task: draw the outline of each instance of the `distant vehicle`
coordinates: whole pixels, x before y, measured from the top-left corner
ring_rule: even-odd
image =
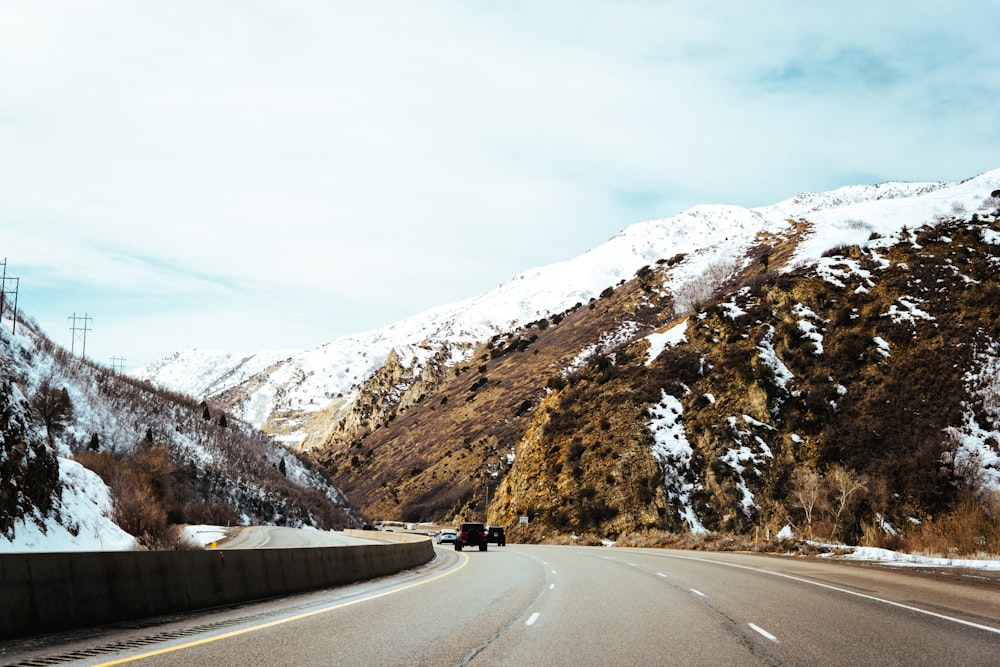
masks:
[[[504,527],[500,526],[490,526],[487,528],[486,539],[486,543],[495,543],[499,546],[505,546],[506,543]]]
[[[458,538],[454,543],[456,551],[461,551],[464,546],[478,546],[480,551],[487,551],[486,531],[485,526],[481,523],[467,522],[461,524],[458,533]]]
[[[458,531],[451,529],[442,529],[437,536],[437,543],[440,544],[448,543],[453,544],[458,540]]]

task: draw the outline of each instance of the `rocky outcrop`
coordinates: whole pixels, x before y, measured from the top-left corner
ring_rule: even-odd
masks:
[[[27,401],[10,377],[8,369],[4,367],[0,387],[0,535],[12,539],[15,522],[29,516],[44,517],[58,501],[60,491],[58,465],[55,453],[40,439],[31,439],[28,427],[30,412]],[[0,355],[1,364],[6,355]]]

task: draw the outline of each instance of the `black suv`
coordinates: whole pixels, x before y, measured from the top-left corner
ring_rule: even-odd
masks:
[[[499,546],[505,546],[506,542],[504,528],[501,526],[490,526],[487,528],[486,541],[489,543],[495,543]]]
[[[486,531],[484,525],[480,523],[467,522],[461,524],[458,533],[458,537],[454,543],[456,551],[461,551],[464,546],[478,546],[480,551],[487,551],[487,546]]]

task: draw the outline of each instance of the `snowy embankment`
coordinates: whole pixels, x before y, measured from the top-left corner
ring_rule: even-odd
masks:
[[[61,521],[31,515],[16,522],[12,539],[0,539],[0,552],[22,552],[103,551],[130,550],[136,547],[136,540],[113,522],[112,501],[109,490],[98,475],[72,460],[59,457],[60,481],[62,485],[61,498],[55,507]]]
[[[1000,560],[972,559],[963,559],[927,556],[902,553],[874,547],[837,547],[839,553],[833,554],[824,554],[823,557],[857,561],[876,562],[882,564],[898,566],[927,567],[950,567],[1000,571]]]

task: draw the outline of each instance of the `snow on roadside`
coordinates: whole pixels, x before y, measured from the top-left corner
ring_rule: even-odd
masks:
[[[876,562],[887,565],[917,567],[951,567],[1000,571],[1000,560],[962,559],[926,556],[902,553],[874,547],[841,547],[848,553],[832,554],[823,554],[823,557],[848,560]]]
[[[72,460],[59,458],[58,462],[62,492],[61,499],[55,508],[59,520],[30,516],[16,522],[12,540],[0,539],[0,552],[24,552],[103,551],[130,550],[136,547],[136,539],[118,527],[112,520],[112,501],[109,489],[98,475]]]
[[[195,545],[205,547],[226,539],[228,536],[228,529],[222,526],[206,525],[186,525],[183,530],[184,538],[189,542]]]

